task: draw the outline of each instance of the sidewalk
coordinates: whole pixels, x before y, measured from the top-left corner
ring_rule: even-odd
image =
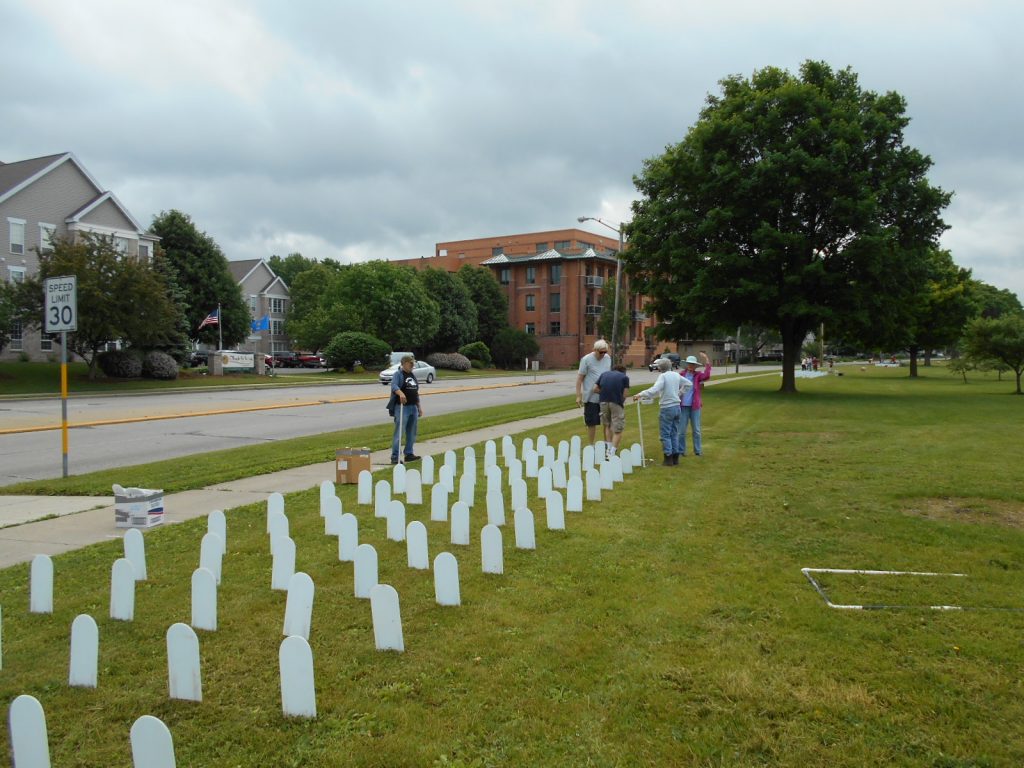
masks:
[[[0,496],[0,531],[0,569],[27,562],[37,554],[55,555],[109,539],[122,538],[126,529],[115,528],[112,497]],[[335,463],[331,461],[224,483],[205,488],[165,495],[165,526],[208,515],[214,509],[226,510],[262,501],[272,492],[291,493],[317,487],[322,481],[335,479]],[[561,412],[416,443],[416,450],[422,455],[438,456],[449,450],[456,450],[507,434],[514,434],[562,422],[579,416],[579,409]],[[372,453],[373,471],[391,467],[390,448]]]

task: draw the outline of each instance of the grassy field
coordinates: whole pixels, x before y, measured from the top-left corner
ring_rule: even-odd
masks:
[[[1006,383],[980,378],[966,386],[941,370],[913,382],[901,371],[850,371],[845,376],[799,382],[800,396],[780,397],[775,378],[748,379],[706,391],[705,456],[636,472],[581,514],[568,514],[566,532],[548,532],[537,504],[538,550],[514,550],[511,530],[505,531],[505,575],[483,576],[478,545],[485,486],[481,468],[471,547],[450,547],[445,524],[428,522],[431,558],[446,548],[459,558],[463,606],[443,609],[434,603],[431,574],[406,569],[404,545],[386,541],[383,522],[355,503],[355,488],[339,487],[344,507],[359,517],[360,539],[378,548],[381,581],[395,586],[401,598],[406,654],[375,652],[369,605],[352,597],[352,564],[338,563],[335,540],[324,536],[315,491],[288,496],[287,508],[298,564],[316,583],[312,635],[319,718],[310,722],[281,717],[277,657],[285,598],[269,589],[270,567],[263,505],[230,511],[217,633],[200,632],[204,701],[200,704],[168,701],[164,633],[172,622],[189,620],[189,577],[198,562],[203,520],[146,532],[149,580],[139,585],[133,624],[108,620],[110,568],[121,547],[115,540],[55,558],[55,614],[28,615],[27,565],[0,572],[4,624],[2,698],[30,692],[46,709],[53,765],[130,766],[128,728],[143,713],[163,718],[174,736],[178,765],[196,766],[934,766],[1005,766],[1024,762],[1024,612],[1023,399],[1007,394]],[[86,611],[100,623],[100,684],[96,691],[67,688],[68,639],[72,618]],[[830,598],[839,603],[884,602],[914,606],[900,610],[838,611],[827,608],[799,571],[803,567],[963,572],[964,579],[839,576],[824,579]],[[655,411],[644,409],[647,452],[657,453]],[[973,610],[939,613],[923,606],[958,601]],[[573,422],[546,432],[556,442],[579,430]],[[635,407],[630,407],[627,441],[637,439]],[[411,506],[409,520],[430,517]]]

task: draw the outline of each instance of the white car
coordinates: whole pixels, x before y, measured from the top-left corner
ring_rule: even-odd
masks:
[[[425,362],[417,360],[413,366],[413,374],[419,382],[432,383],[436,377],[437,373],[434,367]],[[394,375],[400,367],[400,364],[395,364],[380,372],[379,377],[381,385],[390,385],[392,379]]]

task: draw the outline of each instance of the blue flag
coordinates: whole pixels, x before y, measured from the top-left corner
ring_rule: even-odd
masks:
[[[270,326],[269,313],[258,320],[251,321],[251,330],[255,332],[265,330],[269,330]]]

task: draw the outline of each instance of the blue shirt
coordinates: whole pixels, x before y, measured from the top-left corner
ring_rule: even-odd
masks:
[[[629,379],[627,375],[619,371],[611,370],[603,373],[599,376],[596,383],[599,390],[599,402],[609,402],[624,406],[625,396],[625,389],[629,387]]]

